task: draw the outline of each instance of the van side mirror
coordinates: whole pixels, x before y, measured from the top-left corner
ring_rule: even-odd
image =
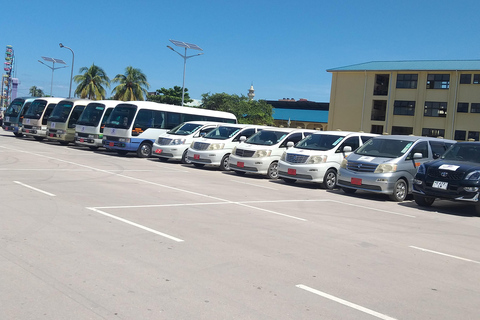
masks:
[[[206,134],[206,132],[201,132],[200,135],[200,137],[204,137]]]
[[[413,158],[414,159],[419,159],[423,158],[423,157],[422,153],[414,153]]]
[[[246,141],[247,137],[246,139],[246,136],[241,136],[239,140],[240,140],[241,143]]]
[[[343,152],[352,152],[352,147],[350,146],[346,146],[343,148]]]
[[[440,158],[440,154],[436,153],[433,153],[433,159],[436,159]]]
[[[286,145],[287,149],[293,147],[294,146],[294,142],[292,141],[288,141]]]

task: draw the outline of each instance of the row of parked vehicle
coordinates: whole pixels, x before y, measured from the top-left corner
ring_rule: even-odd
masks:
[[[231,170],[240,175],[251,174],[264,175],[270,179],[281,179],[290,185],[296,182],[317,183],[326,189],[340,188],[348,195],[360,190],[388,195],[393,201],[403,201],[411,193],[419,206],[431,206],[436,198],[473,202],[480,214],[479,196],[480,172],[480,142],[458,142],[439,138],[399,135],[381,135],[359,132],[335,131],[323,131],[240,124],[232,122],[228,115],[216,115],[215,121],[196,120],[188,122],[193,116],[167,114],[167,107],[154,106],[145,102],[140,103],[73,101],[62,101],[56,104],[72,103],[71,113],[77,103],[88,103],[75,117],[63,115],[69,126],[75,128],[76,132],[72,142],[95,149],[101,146],[121,154],[134,151],[141,157],[157,157],[162,161],[174,160],[197,167],[216,166],[223,170]],[[54,132],[59,116],[56,107],[48,120],[36,119],[47,123],[44,137],[33,136],[37,141],[45,138],[65,144],[65,140],[58,140],[58,131]],[[36,134],[43,129],[37,124],[34,128],[27,126],[34,107],[24,115],[22,131],[26,134]],[[8,122],[3,128],[7,131],[11,129]],[[200,117],[198,109],[196,118],[205,119],[205,114]],[[107,114],[109,105],[113,109]],[[95,110],[104,112],[95,114]],[[154,123],[163,123],[155,127]],[[153,125],[142,125],[148,122]]]

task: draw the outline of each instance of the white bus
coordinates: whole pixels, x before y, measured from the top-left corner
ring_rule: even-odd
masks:
[[[80,116],[76,123],[75,132],[75,144],[79,146],[86,146],[93,150],[98,149],[102,144],[103,134],[106,122],[109,116],[115,107],[117,105],[123,101],[111,100],[102,100],[98,101],[90,102]]]
[[[16,137],[22,137],[23,135],[21,130],[22,126],[22,122],[24,115],[35,98],[15,98],[10,104],[4,113],[4,119],[2,124],[3,130],[13,132]]]
[[[66,99],[57,103],[50,116],[47,122],[47,139],[58,142],[63,145],[67,145],[71,142],[73,143],[75,139],[75,128],[76,122],[85,108],[87,104],[91,102],[91,100],[77,99]]]
[[[151,156],[153,143],[161,135],[172,129],[183,122],[200,120],[203,121],[208,121],[232,123],[237,123],[236,115],[226,112],[209,110],[205,109],[163,104],[146,101],[131,101],[122,103],[117,105],[106,122],[103,139],[103,146],[108,149],[115,150],[119,155],[124,155],[130,152],[136,152],[137,156],[144,158]]]
[[[43,140],[46,136],[47,124],[48,119],[50,115],[57,103],[64,99],[63,98],[49,97],[43,97],[41,98],[36,98],[26,112],[22,121],[22,132],[25,136],[29,137],[33,137],[35,140],[39,141]]]

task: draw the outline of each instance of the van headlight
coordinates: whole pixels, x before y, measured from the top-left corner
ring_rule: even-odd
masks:
[[[348,163],[347,159],[344,158],[341,163],[340,166],[340,168],[346,169],[347,167],[347,163]]]
[[[173,145],[181,145],[185,143],[185,139],[173,139],[170,144]]]
[[[285,161],[286,157],[286,153],[287,155],[286,151],[284,151],[281,156],[280,160]]]
[[[422,164],[418,167],[417,172],[417,173],[421,174],[425,174],[426,172],[425,166],[426,165]]]
[[[374,172],[375,173],[391,173],[396,172],[397,168],[397,164],[385,163],[383,164],[378,165]]]
[[[118,138],[119,142],[130,143],[130,138],[119,138],[119,140]]]
[[[307,161],[306,163],[309,164],[314,164],[325,163],[327,160],[327,156],[325,155],[321,156],[310,156]]]
[[[207,150],[219,150],[224,148],[224,143],[214,143],[210,144],[210,145]]]
[[[268,150],[258,150],[254,153],[253,157],[256,158],[268,157],[270,156],[272,151],[267,149]]]
[[[233,149],[231,154],[234,155],[236,155],[237,146],[236,148],[236,145]]]
[[[480,170],[477,170],[473,171],[467,174],[467,177],[466,175],[465,180],[480,180]]]

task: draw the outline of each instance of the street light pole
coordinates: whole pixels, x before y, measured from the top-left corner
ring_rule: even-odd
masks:
[[[66,64],[63,60],[59,59],[52,58],[50,57],[46,57],[42,56],[42,59],[46,61],[52,62],[52,64],[54,65],[50,66],[46,64],[40,60],[37,61],[46,66],[52,70],[51,85],[51,89],[50,96],[53,96],[53,79],[54,71],[61,68],[67,67],[68,66],[55,67],[55,63]]]
[[[64,48],[69,49],[72,53],[72,62],[71,75],[70,79],[69,94],[68,98],[71,98],[71,91],[73,75],[74,61],[74,51],[70,48],[66,46],[65,46],[61,43],[59,44],[60,48]]]
[[[170,40],[171,42],[177,46],[184,47],[185,49],[185,54],[183,54],[183,55],[170,46],[168,44],[167,48],[168,48],[175,52],[179,55],[184,59],[183,80],[182,91],[182,100],[181,105],[184,106],[185,82],[186,64],[186,60],[189,58],[201,55],[204,53],[194,54],[196,55],[187,56],[187,48],[204,51],[201,48],[196,45],[183,42],[174,40]]]

